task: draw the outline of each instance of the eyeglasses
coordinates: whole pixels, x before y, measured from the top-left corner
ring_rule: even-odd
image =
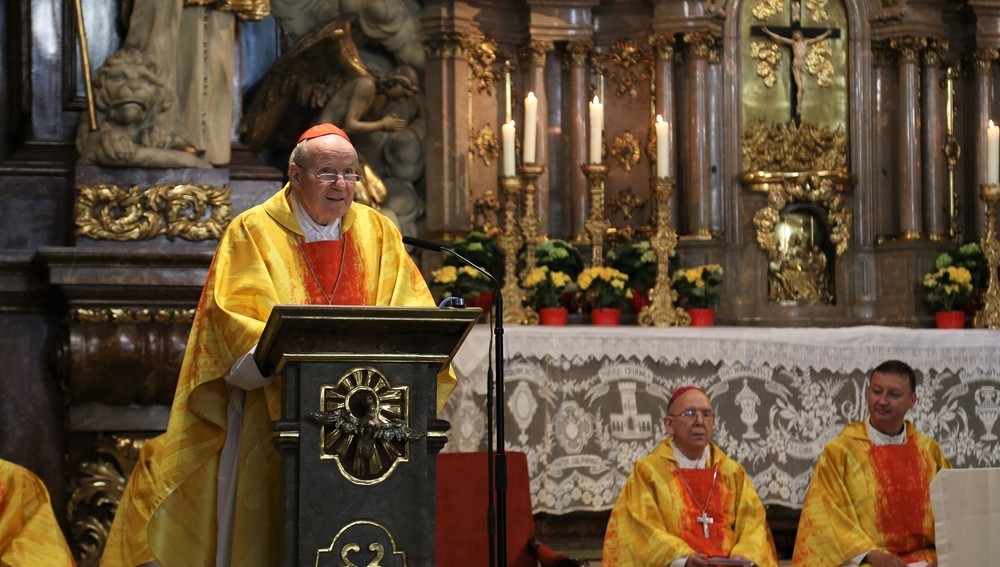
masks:
[[[690,409],[678,414],[669,414],[673,417],[678,417],[687,422],[691,422],[695,421],[696,417],[699,416],[706,422],[714,420],[714,413],[710,410],[698,410]]]
[[[341,177],[346,183],[353,184],[359,182],[361,178],[360,174],[350,173],[342,173],[332,172],[314,173],[297,163],[298,166],[321,182],[326,183],[334,183]]]

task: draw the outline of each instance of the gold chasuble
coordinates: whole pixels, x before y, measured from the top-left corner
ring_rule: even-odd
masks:
[[[893,553],[907,562],[936,560],[934,524],[929,496],[929,484],[939,470],[950,467],[937,443],[918,432],[910,422],[906,422],[906,444],[875,447],[868,436],[864,422],[848,424],[842,433],[825,448],[815,468],[799,522],[793,557],[793,565],[835,567],[856,556],[876,549]]]
[[[778,566],[772,538],[766,522],[764,508],[743,467],[728,457],[713,443],[707,469],[680,469],[669,440],[663,440],[651,454],[636,463],[611,513],[604,541],[602,566],[665,566],[675,560],[696,552],[718,557],[745,556],[761,567]]]
[[[220,240],[192,326],[166,433],[148,441],[143,447],[114,520],[101,565],[132,566],[155,560],[163,566],[214,566],[218,531],[217,501],[220,452],[225,440],[229,395],[224,378],[235,360],[255,346],[274,304],[322,304],[388,306],[435,306],[423,277],[406,252],[397,229],[384,215],[355,202],[342,220],[341,241],[305,243],[289,202],[288,185],[264,203],[235,217]],[[243,567],[276,565],[280,559],[282,522],[279,454],[271,442],[270,423],[280,415],[280,378],[265,387],[246,391],[242,414],[231,565]],[[455,377],[446,369],[438,377],[438,408],[455,387]]]
[[[55,517],[47,489],[40,479],[28,470],[0,458],[0,566],[36,566],[57,567],[72,566],[76,564]]]

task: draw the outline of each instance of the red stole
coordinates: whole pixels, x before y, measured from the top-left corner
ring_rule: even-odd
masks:
[[[728,552],[724,551],[725,532],[731,522],[727,515],[726,496],[723,479],[717,477],[713,479],[715,469],[678,469],[676,473],[675,489],[682,495],[682,507],[678,519],[681,538],[697,552],[713,556],[728,557]],[[705,512],[712,521],[708,526],[709,537],[705,538],[703,524],[696,521],[701,515],[707,499],[708,503]],[[684,485],[685,479],[690,489],[690,493]]]
[[[924,524],[928,515],[930,481],[919,450],[911,437],[905,445],[895,445],[872,447],[871,456],[878,492],[875,496],[876,518],[877,528],[884,538],[884,546],[895,554],[899,555],[922,549],[928,545],[925,536],[926,530]]]
[[[304,254],[302,270],[305,276],[305,285],[310,299],[309,304],[360,305],[368,305],[365,287],[366,276],[360,258],[348,233],[343,233],[341,240],[323,241],[303,243],[299,250]]]

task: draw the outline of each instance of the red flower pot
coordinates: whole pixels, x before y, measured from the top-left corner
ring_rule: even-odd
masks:
[[[942,329],[963,329],[965,326],[965,320],[966,312],[959,310],[950,310],[948,311],[938,311],[936,314],[936,320],[937,328]]]
[[[489,313],[493,302],[494,293],[492,291],[480,294],[466,299],[466,305],[469,307],[477,307],[482,308],[484,312]]]
[[[547,326],[564,326],[567,324],[568,316],[568,310],[564,307],[553,307],[551,308],[540,308],[538,312],[539,314],[539,324]]]
[[[591,323],[596,326],[616,326],[620,324],[621,314],[621,310],[617,308],[593,308],[591,311]]]
[[[649,289],[644,290],[640,290],[636,288],[632,288],[631,307],[636,314],[640,313],[643,307],[650,305]]]
[[[691,326],[696,327],[707,327],[714,326],[714,309],[708,308],[691,308],[687,310],[691,317]]]

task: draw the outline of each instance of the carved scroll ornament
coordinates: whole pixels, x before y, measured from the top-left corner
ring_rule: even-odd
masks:
[[[162,234],[171,240],[179,238],[192,241],[218,240],[231,218],[232,209],[229,186],[220,188],[202,184],[168,184],[152,186],[144,190],[137,186],[125,187],[109,183],[100,183],[92,185],[78,185],[74,213],[77,236],[84,236],[97,240],[129,241],[150,240]]]

